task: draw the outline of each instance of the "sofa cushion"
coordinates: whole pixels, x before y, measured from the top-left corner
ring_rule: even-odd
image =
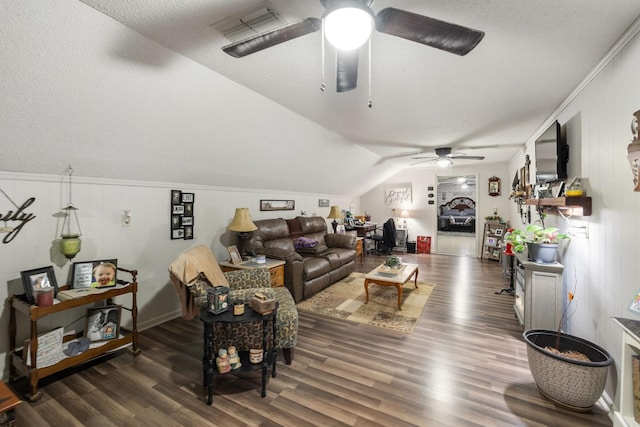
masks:
[[[313,247],[305,247],[296,249],[297,253],[304,254],[317,255],[325,253],[328,249],[327,245],[322,244],[318,244]]]
[[[324,218],[318,216],[308,217],[298,216],[296,218],[300,224],[303,234],[308,237],[312,237],[311,234],[315,233],[319,233],[326,234],[328,229],[327,224]]]
[[[323,257],[312,257],[303,257],[303,263],[304,275],[305,281],[314,279],[328,273],[331,269],[329,261]]]
[[[294,239],[298,237],[303,236],[303,232],[300,224],[298,220],[294,218],[295,219],[288,219],[286,220],[289,230],[289,236]]]

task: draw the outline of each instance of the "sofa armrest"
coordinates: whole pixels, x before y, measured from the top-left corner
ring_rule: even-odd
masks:
[[[325,239],[326,245],[330,248],[336,248],[355,249],[356,237],[351,235],[343,235],[335,233],[325,235]]]
[[[229,283],[230,290],[236,290],[254,288],[271,288],[271,274],[267,268],[252,268],[252,269],[228,271],[224,273]]]
[[[302,261],[302,256],[294,251],[274,247],[270,248],[263,247],[255,249],[256,253],[263,254],[267,256],[267,258],[282,260],[287,262],[294,261]]]

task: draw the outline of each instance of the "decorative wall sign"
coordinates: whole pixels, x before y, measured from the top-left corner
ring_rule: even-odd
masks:
[[[497,176],[492,176],[488,181],[488,192],[489,196],[493,196],[494,197],[499,196],[501,191],[500,184],[500,178],[496,177]]]
[[[194,201],[195,197],[194,193],[181,192],[180,190],[171,190],[171,215],[170,232],[171,239],[179,239],[190,240],[194,238],[194,233],[193,229],[194,225]]]
[[[406,185],[399,187],[385,189],[385,205],[390,206],[401,206],[405,203],[412,203],[412,189],[410,185]]]
[[[25,212],[25,209],[35,202],[35,196],[28,199],[19,206],[0,188],[0,191],[11,204],[15,206],[16,210],[8,210],[4,215],[0,213],[0,222],[4,222],[4,226],[0,226],[0,233],[9,233],[3,238],[2,242],[6,244],[12,241],[21,230],[26,223],[35,218],[35,215],[30,213]],[[17,222],[18,226],[8,226],[14,224],[6,224],[9,222]]]

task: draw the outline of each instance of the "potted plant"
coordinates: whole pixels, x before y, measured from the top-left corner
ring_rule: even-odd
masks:
[[[555,261],[557,249],[559,245],[557,242],[563,239],[570,239],[568,235],[563,233],[559,233],[557,227],[550,227],[544,228],[537,224],[532,224],[527,226],[525,230],[511,229],[505,234],[504,240],[512,245],[512,252],[522,252],[527,246],[529,259],[539,263],[551,263]]]
[[[605,386],[609,367],[613,362],[612,356],[604,349],[593,343],[578,337],[560,332],[564,320],[569,306],[573,300],[573,293],[569,292],[568,296],[569,302],[560,321],[557,331],[534,329],[525,331],[523,336],[527,346],[527,353],[530,370],[537,387],[541,394],[550,400],[568,409],[580,412],[585,412],[591,409],[601,396]]]
[[[384,266],[389,268],[390,269],[397,269],[401,268],[402,264],[402,260],[400,257],[396,256],[389,256],[385,261]]]

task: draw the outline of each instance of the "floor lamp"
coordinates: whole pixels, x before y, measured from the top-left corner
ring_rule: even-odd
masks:
[[[234,217],[232,221],[228,226],[227,229],[238,233],[237,237],[238,239],[239,253],[250,256],[256,256],[250,243],[251,236],[251,232],[257,230],[257,226],[252,221],[248,208],[236,208]]]
[[[336,233],[338,223],[337,223],[336,219],[341,218],[342,218],[342,215],[338,206],[331,206],[329,215],[326,217],[329,219],[333,219],[332,224],[331,222],[333,229],[334,233]]]

